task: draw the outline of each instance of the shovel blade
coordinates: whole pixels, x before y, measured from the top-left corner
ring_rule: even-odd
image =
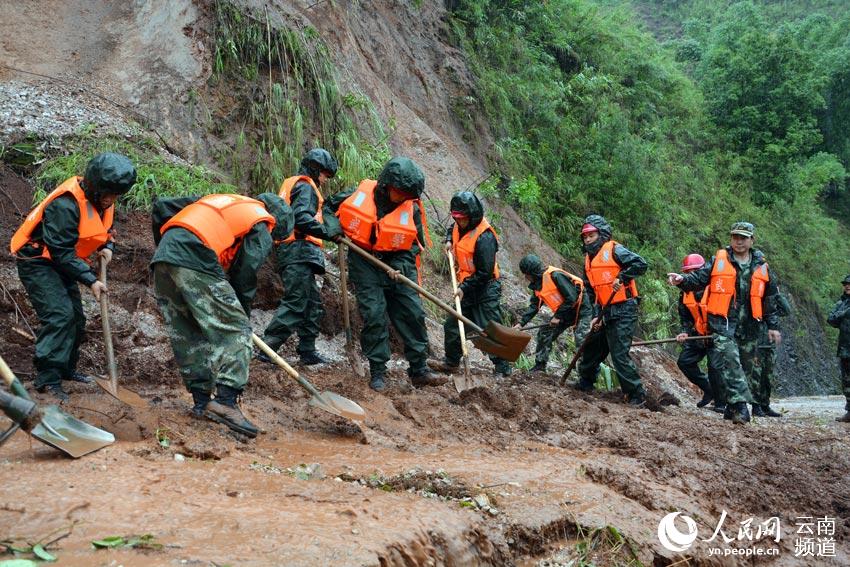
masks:
[[[315,395],[311,398],[309,404],[313,406],[333,414],[355,421],[363,421],[365,418],[365,411],[356,402],[332,392],[324,391],[317,396]]]
[[[471,340],[476,347],[483,351],[511,362],[515,362],[524,350],[531,338],[530,334],[490,321],[484,329],[484,335],[471,336]]]
[[[458,393],[468,390],[481,387],[489,387],[486,378],[472,374],[468,376],[460,374],[454,374],[453,379],[455,388]]]
[[[29,433],[41,441],[64,452],[74,458],[78,458],[82,456],[114,443],[115,439],[113,434],[90,425],[66,413],[56,406],[46,406],[44,410],[42,421]]]
[[[121,386],[113,387],[113,382],[106,378],[94,377],[97,384],[107,393],[113,397],[126,404],[136,408],[145,408],[149,404],[137,393]]]

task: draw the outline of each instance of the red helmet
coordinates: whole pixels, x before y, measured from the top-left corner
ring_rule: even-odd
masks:
[[[682,265],[682,271],[687,272],[695,270],[700,268],[704,266],[705,262],[704,257],[699,254],[688,254],[684,259]]]
[[[580,234],[583,235],[594,232],[599,232],[599,229],[595,226],[594,225],[589,223],[585,223],[582,228]]]

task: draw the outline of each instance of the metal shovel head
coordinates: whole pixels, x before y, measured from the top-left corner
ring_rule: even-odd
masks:
[[[489,387],[486,378],[472,374],[468,375],[460,374],[453,375],[453,381],[455,388],[458,393],[471,389],[481,387]]]
[[[313,396],[310,400],[309,404],[320,409],[327,411],[336,415],[356,421],[363,421],[365,418],[365,411],[355,402],[332,392],[325,391]]]
[[[531,339],[531,335],[522,331],[510,328],[490,320],[484,329],[485,334],[471,337],[471,340],[476,347],[483,351],[511,362],[516,361]]]
[[[90,425],[68,414],[55,405],[43,407],[42,421],[29,432],[39,440],[64,452],[74,458],[78,458],[82,456],[114,443],[115,439],[113,434]]]
[[[113,397],[126,404],[136,408],[143,408],[148,406],[147,402],[137,393],[120,386],[113,388],[113,384],[111,380],[107,378],[103,378],[95,377],[95,380],[102,389]]]

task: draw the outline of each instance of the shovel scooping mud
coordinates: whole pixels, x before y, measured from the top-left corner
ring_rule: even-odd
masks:
[[[46,444],[62,451],[74,458],[78,458],[115,442],[113,434],[90,425],[70,415],[53,405],[38,409],[33,406],[24,405],[19,407],[29,420],[38,421],[27,433]],[[12,393],[17,397],[26,401],[33,402],[23,386],[14,375],[4,360],[0,357],[0,374]],[[5,433],[3,439],[9,436]]]
[[[120,401],[133,407],[140,408],[146,407],[147,403],[139,394],[118,385],[117,368],[114,353],[108,306],[108,298],[106,293],[100,293],[100,304],[108,373],[108,378],[95,377],[96,383],[109,394]],[[100,281],[106,285],[106,262],[100,259]]]
[[[312,395],[310,405],[336,415],[356,421],[364,421],[366,412],[355,402],[332,392],[321,392],[311,383],[300,375],[281,357],[255,334],[252,334],[252,339],[255,345]]]
[[[478,335],[470,338],[474,345],[480,350],[511,362],[516,361],[525,348],[531,338],[530,334],[515,330],[490,320],[486,326],[482,328],[438,298],[433,294],[405,276],[398,274],[397,280],[413,289],[455,318],[460,320]],[[355,244],[349,239],[344,237],[342,241],[356,253],[375,266],[382,269],[388,273],[398,273],[394,269]]]

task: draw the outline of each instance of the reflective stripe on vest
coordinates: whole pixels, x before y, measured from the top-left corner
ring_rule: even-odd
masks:
[[[558,310],[563,303],[564,299],[554,282],[553,275],[556,272],[566,275],[579,290],[578,298],[574,305],[576,312],[575,324],[578,320],[580,307],[583,298],[584,284],[582,279],[566,271],[553,266],[549,266],[542,276],[541,291],[533,291],[539,300],[538,307],[544,302],[554,314]]]
[[[704,306],[697,301],[694,292],[684,292],[682,299],[684,305],[688,310],[693,318],[695,330],[698,334],[703,336],[708,334],[708,325],[704,310]]]
[[[485,232],[490,231],[498,239],[495,231],[484,216],[475,229],[469,231],[461,237],[459,235],[459,226],[455,223],[452,233],[452,239],[453,251],[457,261],[456,270],[459,284],[476,272],[474,261],[474,252],[477,239]],[[498,263],[494,263],[494,279],[499,279],[500,275]]]
[[[769,280],[768,263],[763,263],[754,270],[751,278],[750,293],[750,298],[751,314],[754,319],[761,321],[763,317],[763,299],[766,291],[766,287]]]
[[[275,219],[265,208],[262,202],[242,195],[224,194],[206,196],[184,208],[171,218],[161,229],[161,234],[174,227],[185,228],[197,236],[204,244],[215,252],[219,262],[225,270],[229,268],[238,250],[244,236],[259,222],[266,222],[270,233],[275,225]]]
[[[622,303],[633,297],[638,297],[638,291],[634,280],[630,281],[628,285],[623,285],[611,300],[613,289],[613,281],[618,278],[621,268],[615,260],[613,251],[617,241],[610,240],[604,244],[592,261],[587,254],[585,258],[585,271],[587,278],[594,290],[596,297],[596,302],[601,305],[605,305],[610,300],[611,304]]]
[[[114,205],[104,211],[102,219],[92,204],[86,199],[85,194],[80,184],[82,177],[72,177],[61,184],[30,212],[13,236],[10,245],[10,250],[13,255],[30,242],[31,235],[43,218],[44,211],[48,204],[57,198],[67,193],[71,194],[77,202],[80,214],[80,218],[78,226],[78,238],[75,248],[77,256],[84,260],[108,242],[111,238],[108,231],[113,225]],[[46,246],[33,241],[32,245],[43,249],[39,257],[50,259],[50,255]]]
[[[348,197],[340,204],[337,214],[344,232],[355,244],[367,250],[379,252],[390,252],[410,250],[414,242],[418,242],[418,234],[413,214],[415,201],[419,207],[423,220],[425,214],[420,200],[408,200],[401,203],[392,211],[380,219],[377,219],[377,209],[374,199],[374,192],[378,182],[374,180],[363,180],[353,194]]]
[[[279,195],[287,204],[291,206],[291,192],[295,185],[300,182],[304,182],[310,185],[314,192],[318,200],[318,206],[314,218],[320,225],[323,221],[323,206],[324,200],[319,189],[313,179],[308,176],[293,176],[284,180],[279,191]],[[299,238],[296,237],[296,230],[295,230],[282,242],[285,244],[291,243],[297,239],[301,240],[305,240],[319,247],[323,247],[324,243],[322,239],[309,235]]]
[[[702,302],[708,314],[727,317],[732,300],[736,295],[737,272],[729,260],[725,248],[717,251],[708,286],[705,291]]]

